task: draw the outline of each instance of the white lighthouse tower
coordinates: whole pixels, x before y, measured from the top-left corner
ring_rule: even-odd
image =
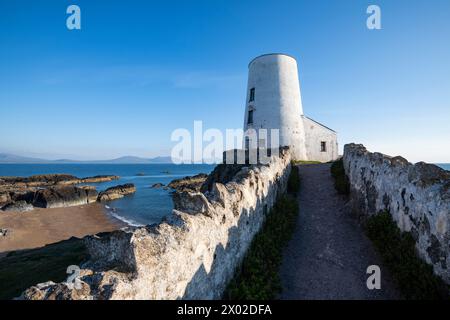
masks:
[[[305,147],[305,132],[302,118],[303,114],[301,99],[297,65],[295,58],[285,54],[264,54],[252,60],[249,65],[247,96],[245,115],[244,130],[253,129],[259,133],[260,129],[266,129],[268,132],[267,140],[263,139],[259,135],[258,142],[258,146],[264,145],[270,148],[271,142],[270,129],[279,129],[279,146],[290,146],[295,159],[307,159]]]

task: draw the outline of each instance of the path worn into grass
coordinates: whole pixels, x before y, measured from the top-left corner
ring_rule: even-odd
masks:
[[[365,235],[363,229],[352,216],[344,198],[335,191],[328,163],[318,165],[306,165],[300,166],[300,186],[299,201],[300,211],[293,237],[284,252],[282,266],[280,272],[283,289],[280,298],[285,299],[395,299],[400,297],[387,271],[383,266],[370,241]],[[381,269],[381,290],[368,290],[366,284],[367,277],[366,270],[369,265],[378,265]]]

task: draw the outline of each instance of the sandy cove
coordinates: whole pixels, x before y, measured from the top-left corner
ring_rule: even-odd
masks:
[[[62,208],[35,209],[29,212],[0,212],[0,227],[8,229],[9,231],[8,235],[0,238],[0,257],[6,252],[23,249],[38,248],[53,243],[73,237],[83,237],[87,235],[116,230],[125,226],[122,222],[108,215],[103,205],[99,203],[94,203],[86,205]]]

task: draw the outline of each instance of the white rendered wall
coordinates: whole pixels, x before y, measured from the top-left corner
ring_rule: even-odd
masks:
[[[338,159],[338,154],[337,133],[329,129],[306,117],[302,117],[303,122],[305,131],[306,149],[306,157],[308,160],[326,162]],[[326,142],[326,152],[321,152],[321,141]]]
[[[244,130],[252,128],[256,130],[265,129],[269,130],[268,145],[270,148],[270,129],[280,129],[280,146],[290,146],[292,154],[294,159],[303,160],[307,159],[305,147],[305,134],[303,126],[303,122],[300,117],[303,113],[302,107],[298,74],[297,63],[295,59],[289,56],[281,54],[268,54],[256,58],[249,64],[249,71],[244,126]],[[253,111],[253,124],[248,124],[248,115],[251,108]],[[249,101],[250,97],[250,90],[255,87],[255,97],[254,101]]]

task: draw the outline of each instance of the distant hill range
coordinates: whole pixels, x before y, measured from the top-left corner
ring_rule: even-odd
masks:
[[[66,159],[52,160],[37,158],[17,156],[12,154],[0,153],[0,164],[9,164],[13,163],[20,164],[38,164],[71,163],[84,163],[119,164],[165,164],[172,163],[171,157],[167,156],[163,156],[152,158],[144,158],[132,156],[124,156],[119,158],[108,160],[91,160],[87,161]]]

